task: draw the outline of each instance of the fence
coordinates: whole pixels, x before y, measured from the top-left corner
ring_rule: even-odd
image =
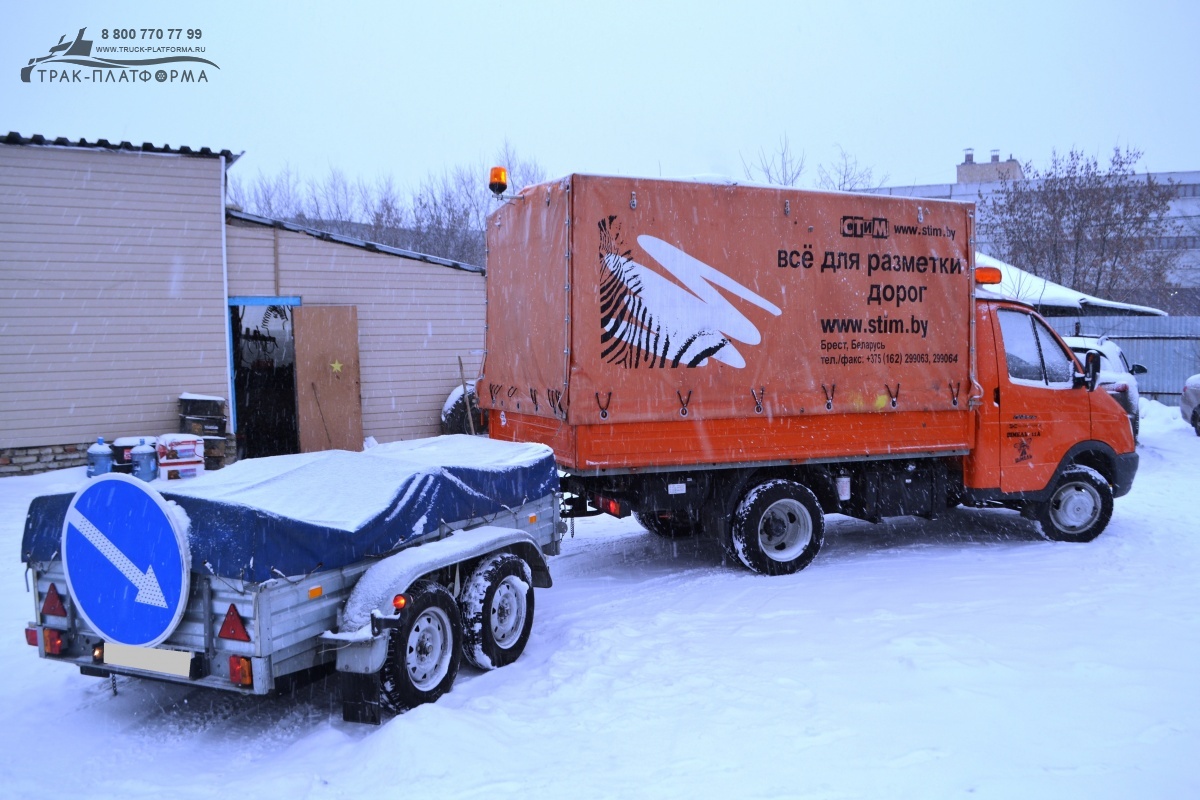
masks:
[[[1140,394],[1168,405],[1178,406],[1183,385],[1189,376],[1200,373],[1200,316],[1160,317],[1124,316],[1086,316],[1082,317],[1052,317],[1047,320],[1062,335],[1108,336],[1119,345],[1130,363],[1140,363],[1148,369],[1147,374],[1138,376],[1137,381]]]

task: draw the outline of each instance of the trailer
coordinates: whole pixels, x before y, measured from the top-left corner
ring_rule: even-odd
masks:
[[[549,448],[490,441],[479,437],[447,436],[378,446],[363,452],[331,451],[242,461],[194,480],[144,482],[117,473],[82,481],[78,491],[34,498],[27,516],[21,552],[32,579],[34,620],[26,629],[27,640],[44,659],[72,664],[84,674],[101,677],[126,675],[253,695],[274,693],[298,679],[333,670],[340,674],[344,719],[379,724],[384,710],[401,711],[436,699],[452,687],[462,658],[484,670],[514,662],[526,646],[534,619],[534,590],[553,584],[544,556],[557,554],[562,534],[556,468]]]
[[[1111,516],[1113,499],[1129,491],[1138,462],[1128,420],[1105,392],[1094,393],[1096,365],[1082,365],[1032,308],[977,289],[974,249],[974,206],[968,203],[710,182],[571,175],[511,196],[489,217],[486,356],[478,393],[493,438],[547,444],[564,472],[565,515],[633,513],[649,531],[671,537],[703,532],[718,537],[732,555],[756,572],[793,573],[813,561],[823,541],[824,514],[837,512],[873,521],[900,515],[932,516],[960,503],[1021,509],[1050,538],[1083,542],[1100,534]]]

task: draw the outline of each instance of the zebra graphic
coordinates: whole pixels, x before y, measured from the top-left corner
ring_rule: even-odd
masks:
[[[685,288],[632,259],[632,251],[624,247],[621,228],[615,215],[599,221],[601,356],[609,363],[629,368],[693,368],[706,365],[710,359],[740,368],[746,364],[731,340],[753,345],[762,341],[758,329],[714,287],[719,287],[777,316],[781,314],[781,309],[715,269],[662,240],[649,236],[638,236],[638,244]]]

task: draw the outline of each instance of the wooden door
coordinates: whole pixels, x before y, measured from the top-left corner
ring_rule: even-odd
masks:
[[[293,325],[295,345],[297,406],[300,452],[309,452],[333,449],[362,450],[363,438],[357,319],[357,309],[353,306],[300,306],[293,309]]]

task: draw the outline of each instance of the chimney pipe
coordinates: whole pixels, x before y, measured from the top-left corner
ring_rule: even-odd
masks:
[[[964,152],[965,153],[964,160],[964,164],[970,164],[974,163],[973,156],[973,148],[966,148]]]
[[[999,163],[999,149],[991,149],[991,163]]]

